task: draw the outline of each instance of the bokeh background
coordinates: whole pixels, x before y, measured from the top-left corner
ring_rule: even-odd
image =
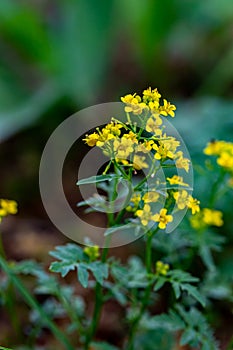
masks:
[[[118,101],[121,96],[127,93],[139,92],[148,86],[157,87],[163,96],[177,105],[177,112],[174,123],[187,144],[197,172],[195,176],[195,192],[200,199],[204,199],[209,190],[208,180],[198,175],[198,167],[204,160],[202,151],[206,143],[211,139],[224,139],[232,142],[233,128],[233,11],[232,0],[142,0],[16,0],[0,0],[0,138],[0,197],[18,200],[20,210],[17,216],[5,220],[2,229],[4,233],[3,238],[9,258],[19,259],[32,257],[46,261],[49,249],[67,240],[51,224],[43,208],[40,198],[38,180],[38,171],[41,154],[48,138],[54,129],[66,118],[80,109],[99,103]],[[75,197],[76,163],[74,154],[67,169],[64,182],[68,192]],[[226,220],[225,229],[229,237],[233,236],[230,217],[233,208],[232,197],[226,197],[222,204],[226,212]],[[225,260],[220,260],[228,274],[232,275],[232,245],[226,248]],[[132,247],[125,247],[120,253],[128,255]]]

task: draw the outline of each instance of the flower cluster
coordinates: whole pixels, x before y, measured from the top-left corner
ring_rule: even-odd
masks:
[[[17,203],[15,201],[11,200],[4,199],[0,199],[0,223],[2,219],[2,218],[10,214],[12,214],[12,215],[16,214],[18,210],[17,209]]]
[[[165,99],[163,99],[163,105],[160,102],[161,95],[156,88],[152,90],[149,86],[149,88],[143,91],[143,95],[142,97],[136,94],[129,94],[121,98],[121,100],[125,105],[126,103],[125,110],[128,113],[132,112],[133,114],[138,115],[142,114],[144,112],[148,113],[149,111],[153,116],[157,116],[160,114],[166,116],[170,115],[172,117],[176,116],[174,112],[176,109],[176,107]]]
[[[103,175],[107,174],[110,168],[114,168],[114,171],[128,181],[133,182],[133,176],[143,170],[146,180],[150,178],[154,178],[153,187],[147,187],[147,181],[142,181],[139,185],[137,182],[133,189],[133,194],[126,204],[126,211],[134,216],[133,220],[145,227],[157,224],[157,228],[164,229],[174,220],[170,209],[176,206],[176,210],[190,209],[193,215],[199,211],[199,201],[191,196],[188,192],[189,185],[184,182],[182,177],[176,174],[167,178],[163,186],[165,189],[170,188],[163,194],[159,189],[161,183],[155,184],[160,181],[156,178],[156,174],[159,169],[168,167],[172,167],[183,170],[188,173],[190,165],[189,159],[185,157],[180,147],[180,141],[174,137],[166,133],[166,126],[165,117],[170,116],[174,118],[176,107],[165,99],[161,102],[161,95],[157,89],[148,88],[142,92],[141,97],[137,94],[129,94],[121,98],[126,114],[125,119],[121,120],[113,118],[110,123],[101,128],[96,128],[93,134],[87,134],[83,140],[90,147],[96,146],[102,150],[103,154],[109,158],[109,162],[104,170]],[[187,187],[187,190],[178,191],[177,186]]]
[[[195,215],[190,218],[190,222],[192,227],[197,230],[204,228],[207,226],[215,226],[219,227],[223,225],[222,212],[218,210],[214,210],[209,208],[203,208]]]
[[[169,270],[169,265],[164,263],[161,261],[157,261],[156,264],[156,274],[159,275],[166,276]]]
[[[100,255],[99,248],[99,246],[95,245],[93,246],[89,246],[85,247],[83,251],[84,251],[84,253],[88,256],[91,261],[94,261],[98,259]]]
[[[208,143],[206,148],[204,149],[204,153],[207,155],[213,156],[217,156],[217,164],[224,168],[225,170],[229,172],[233,175],[233,142],[219,141],[216,140]]]

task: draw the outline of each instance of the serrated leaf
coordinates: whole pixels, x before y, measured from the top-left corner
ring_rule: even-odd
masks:
[[[180,288],[180,284],[177,282],[172,282],[172,286],[177,300],[180,296],[181,294]]]
[[[91,270],[94,276],[97,281],[98,282],[102,285],[103,285],[103,281],[108,277],[108,265],[100,262],[94,262],[90,264],[89,263],[88,269]]]
[[[83,259],[84,256],[82,248],[81,249],[78,245],[71,243],[69,243],[63,246],[57,246],[54,251],[50,251],[49,253],[51,256],[56,258],[60,260],[72,262],[74,263]]]
[[[64,277],[71,271],[75,270],[76,266],[75,264],[67,262],[61,261],[54,261],[56,262],[52,262],[49,269],[50,269],[50,271],[58,273],[61,273],[61,276]]]
[[[155,284],[153,290],[156,291],[157,291],[163,287],[163,286],[166,282],[166,278],[162,277],[163,276],[159,276],[158,279]]]
[[[91,177],[79,180],[79,181],[75,184],[79,186],[80,185],[90,184],[102,182],[107,181],[112,181],[114,179],[118,179],[122,178],[121,176],[113,174],[105,174],[107,175],[103,175],[91,176]]]
[[[204,307],[205,307],[206,301],[205,303],[205,298],[200,294],[196,287],[193,286],[189,284],[181,284],[180,287],[183,291],[187,291],[187,293],[195,299]]]
[[[191,328],[187,328],[183,333],[180,340],[180,345],[182,346],[187,344],[191,344],[190,343],[194,338],[195,340],[196,335],[196,331]]]
[[[81,284],[84,288],[87,288],[88,284],[89,272],[88,274],[87,268],[84,264],[80,263],[78,266],[78,270],[77,273],[78,279]]]

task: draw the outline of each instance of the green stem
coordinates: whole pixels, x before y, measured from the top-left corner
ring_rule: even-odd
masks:
[[[88,350],[91,342],[97,330],[101,314],[102,307],[104,302],[103,293],[103,289],[100,283],[96,282],[95,293],[95,303],[92,320],[89,331],[88,331],[86,339],[84,346],[84,350]],[[105,247],[102,252],[101,260],[104,264],[106,261],[109,247]]]
[[[21,329],[20,322],[16,308],[16,302],[15,298],[14,289],[11,282],[9,280],[9,284],[8,286],[5,294],[6,300],[6,306],[7,312],[11,322],[13,328],[16,334],[19,339],[21,338]],[[0,257],[6,261],[7,260],[5,251],[2,240],[2,235],[0,232]]]
[[[26,302],[31,308],[36,310],[40,315],[43,320],[47,325],[47,326],[51,331],[57,340],[65,346],[65,349],[70,350],[74,350],[74,349],[67,337],[63,334],[59,328],[54,324],[41,307],[39,303],[34,298],[26,288],[19,278],[15,275],[5,260],[1,255],[0,258],[0,265],[3,270],[10,278],[13,284],[21,294],[24,298]]]
[[[209,201],[209,208],[213,208],[217,199],[218,195],[219,188],[221,185],[223,181],[226,174],[226,173],[222,168],[221,171],[217,179],[213,185],[212,187],[210,196]]]
[[[152,286],[150,282],[148,280],[148,284],[145,290],[144,296],[141,305],[138,315],[134,320],[131,327],[127,346],[127,350],[133,350],[134,348],[134,338],[140,321],[148,305],[150,297]],[[148,276],[151,274],[152,270],[152,241],[154,234],[159,230],[157,229],[153,232],[149,232],[148,237],[146,243],[146,250],[145,259],[146,269]]]

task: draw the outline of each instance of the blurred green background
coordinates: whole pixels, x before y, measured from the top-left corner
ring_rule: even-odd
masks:
[[[1,196],[16,199],[20,204],[20,213],[22,217],[46,217],[40,200],[38,182],[38,170],[41,153],[48,137],[60,122],[76,111],[93,104],[119,100],[119,97],[127,93],[138,92],[149,86],[157,87],[164,97],[177,104],[177,115],[173,122],[186,142],[195,165],[203,160],[202,149],[211,138],[223,138],[230,141],[233,131],[233,11],[232,0],[162,0],[126,0],[101,0],[0,0],[0,141],[1,179],[0,186]],[[197,191],[199,197],[204,197],[204,192],[199,191],[207,184],[200,181],[200,185]]]
[[[51,224],[44,210],[40,199],[38,179],[38,171],[41,154],[48,138],[54,129],[65,119],[79,110],[94,104],[120,100],[120,96],[130,93],[139,92],[147,87],[158,88],[164,97],[177,105],[176,118],[172,121],[184,139],[190,152],[195,170],[195,195],[204,202],[210,191],[208,176],[203,177],[199,167],[205,160],[202,150],[208,141],[215,138],[233,141],[233,7],[232,0],[95,0],[0,0],[0,160],[1,164],[0,181],[0,197],[14,199],[19,202],[19,215],[6,220],[3,239],[9,256],[18,259],[34,257],[46,260],[48,250],[65,239]],[[221,201],[219,208],[225,211],[223,233],[228,236],[228,244],[218,263],[226,279],[232,278],[233,229],[232,220],[232,193]],[[64,179],[65,185],[71,197],[75,188],[77,163],[74,156]],[[128,255],[133,246],[129,246],[117,253]],[[229,312],[229,303],[225,308]]]

